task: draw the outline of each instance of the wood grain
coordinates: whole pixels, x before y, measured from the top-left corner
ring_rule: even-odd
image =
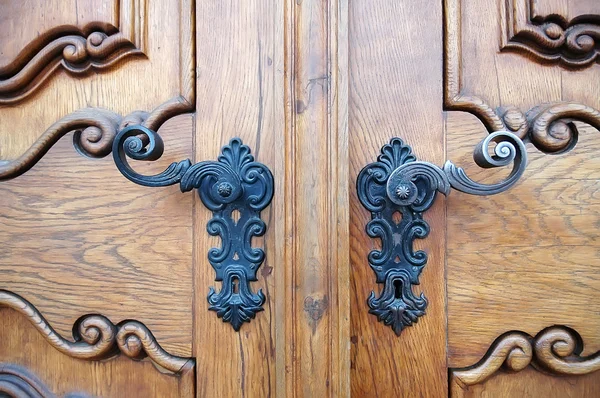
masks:
[[[598,266],[598,190],[597,177],[598,163],[596,155],[600,142],[598,132],[590,128],[582,128],[581,143],[569,154],[559,157],[531,153],[528,168],[518,185],[505,194],[486,198],[476,198],[455,192],[449,197],[448,230],[448,307],[450,366],[465,366],[483,353],[485,345],[492,342],[494,331],[497,335],[511,329],[520,329],[532,334],[551,323],[567,324],[580,332],[593,351],[600,347],[598,323],[593,321],[600,308],[596,308],[594,297],[600,285],[596,270]],[[453,114],[448,116],[449,154],[459,164],[467,165],[466,171],[481,180],[497,178],[499,173],[490,173],[471,166],[470,153],[465,153],[465,148],[471,146],[476,133],[471,127],[481,128],[479,123],[469,123],[465,118]]]
[[[28,397],[32,396],[45,398],[54,396],[43,383],[33,374],[25,368],[14,364],[6,363],[0,363],[0,393],[4,393],[10,397],[16,397],[23,396]]]
[[[76,393],[85,396],[120,397],[128,396],[135,397],[189,397],[194,396],[195,373],[193,368],[186,368],[181,375],[163,374],[148,361],[132,361],[128,358],[120,357],[104,361],[83,361],[63,355],[48,343],[45,339],[22,315],[11,309],[1,308],[0,314],[2,321],[0,325],[0,361],[13,363],[24,367],[37,376],[51,392],[59,396]]]
[[[198,54],[212,54],[208,57],[199,56],[197,78],[198,96],[194,153],[196,161],[216,158],[221,147],[237,135],[250,147],[256,160],[268,166],[276,179],[275,194],[272,204],[260,215],[268,227],[264,238],[253,239],[252,246],[265,248],[266,258],[258,274],[259,281],[252,283],[252,290],[262,289],[266,297],[263,311],[237,333],[208,309],[206,297],[210,286],[220,289],[220,283],[215,282],[215,273],[207,259],[208,249],[221,245],[219,240],[208,236],[205,226],[212,215],[196,197],[194,205],[194,257],[194,355],[197,359],[198,375],[198,396],[265,397],[277,395],[278,383],[284,382],[275,378],[276,357],[283,349],[274,332],[282,320],[277,312],[276,289],[282,281],[277,279],[277,273],[283,271],[284,263],[280,246],[275,244],[277,233],[282,231],[275,215],[281,208],[281,167],[276,164],[277,136],[284,129],[280,115],[282,96],[276,92],[276,80],[282,78],[282,31],[276,32],[276,21],[283,22],[281,10],[275,1],[246,1],[242,2],[196,2]]]
[[[54,73],[61,67],[73,75],[88,73],[93,70],[101,70],[109,67],[125,56],[144,56],[146,15],[145,3],[132,0],[121,1],[115,9],[115,13],[121,19],[115,26],[104,21],[95,21],[81,27],[71,24],[58,25],[40,34],[24,46],[22,50],[8,63],[0,67],[0,105],[17,103],[21,101],[42,85]],[[11,9],[6,10],[7,14],[20,21],[27,17],[16,3]],[[6,37],[11,37],[12,31],[3,32]],[[38,18],[45,19],[45,11]],[[123,26],[124,33],[119,30],[119,26]],[[11,40],[17,41],[21,38],[15,37]],[[14,25],[10,23],[4,26]]]
[[[400,337],[369,314],[366,299],[372,290],[379,291],[374,274],[368,265],[367,253],[380,243],[371,240],[364,230],[370,215],[359,202],[355,188],[357,174],[367,164],[375,161],[380,148],[396,135],[416,151],[417,158],[439,164],[445,160],[442,112],[442,28],[439,23],[442,17],[441,3],[433,1],[421,2],[352,1],[350,5],[349,32],[349,98],[350,200],[351,294],[351,386],[353,395],[386,397],[399,396],[442,396],[447,394],[444,261],[445,243],[445,200],[440,197],[435,204],[424,216],[431,228],[429,238],[415,242],[415,248],[428,252],[428,262],[422,274],[420,287],[415,287],[415,292],[424,291],[430,301],[426,313],[416,324],[405,329]]]
[[[71,357],[79,359],[96,360],[106,359],[121,353],[128,357],[139,360],[147,357],[159,367],[175,374],[179,374],[193,367],[194,363],[193,359],[174,356],[165,351],[156,340],[149,329],[139,321],[129,320],[115,324],[103,315],[95,314],[82,315],[72,327],[73,337],[72,341],[58,334],[35,307],[24,298],[12,292],[5,290],[0,290],[0,307],[5,307],[15,310],[30,322],[46,339],[49,344],[60,352]]]
[[[598,259],[597,162],[595,154],[600,144],[600,136],[595,128],[576,122],[580,140],[570,153],[558,156],[543,155],[529,147],[529,165],[519,184],[504,194],[486,198],[477,198],[455,192],[448,198],[448,245],[447,258],[449,367],[463,367],[473,365],[484,353],[497,336],[511,330],[521,330],[532,335],[549,325],[563,324],[578,330],[586,344],[584,355],[596,352],[600,347],[596,302],[600,281],[597,276]],[[505,128],[511,129],[508,120],[528,109],[539,109],[538,105],[550,102],[579,104],[595,110],[600,107],[600,87],[596,83],[600,69],[595,64],[584,70],[569,70],[557,65],[541,65],[536,58],[497,51],[501,45],[497,32],[502,17],[483,2],[462,0],[459,16],[463,23],[461,36],[447,55],[456,71],[454,82],[460,82],[460,95],[480,99]],[[471,109],[449,108],[473,113],[481,122],[470,114],[449,112],[446,121],[448,156],[476,180],[492,182],[507,174],[506,170],[482,170],[472,163],[472,147],[495,125],[482,118],[481,105]],[[486,382],[485,387],[473,387],[472,394],[506,395],[536,391],[551,396],[577,396],[577,390],[592,394],[597,388],[593,378],[556,380],[526,371],[510,380],[509,373]],[[535,117],[530,120],[522,119],[513,125],[518,130],[525,120],[527,137],[535,142]],[[562,143],[564,149],[570,146],[569,141],[573,130],[556,130],[545,137],[566,138]],[[552,151],[551,141],[543,145],[535,144],[538,149]],[[458,2],[446,1],[446,19],[451,15],[447,12]],[[560,7],[559,2],[536,2],[543,6]],[[510,103],[510,118],[505,117]],[[465,23],[476,19],[478,24]],[[530,382],[543,383],[533,387]]]
[[[99,2],[92,0],[50,0],[45,2],[33,1],[24,1],[20,2],[4,1],[2,5],[4,11],[0,16],[0,36],[4,39],[1,44],[2,50],[0,54],[0,71],[10,64],[27,45],[43,38],[43,32],[50,32],[61,29],[61,27],[70,26],[83,30],[86,25],[95,22],[99,28],[110,30],[118,29],[120,24],[122,30],[129,29],[128,20],[123,18],[124,25],[120,23],[120,10],[126,11],[125,7],[134,12],[133,8],[134,2],[130,0],[103,0]],[[32,23],[35,23],[35,29],[32,29]],[[77,6],[78,12],[74,12]]]
[[[552,388],[545,391],[544,395],[555,396],[579,396],[574,394],[585,392],[584,396],[594,396],[600,391],[598,383],[590,383],[591,379],[582,377],[600,370],[600,351],[588,356],[580,356],[584,348],[584,343],[577,331],[564,326],[552,326],[541,331],[534,337],[519,331],[512,331],[499,336],[494,342],[484,357],[477,363],[466,368],[449,370],[451,397],[474,396],[485,396],[492,391],[503,396],[507,394],[531,394],[534,390],[536,395],[546,390],[549,384]],[[513,380],[507,380],[505,371],[519,373],[533,368],[548,375],[575,376],[566,381],[561,377],[531,385],[531,379],[543,379],[525,371],[524,377]]]
[[[600,7],[592,1],[577,1],[588,5],[588,12],[583,12],[572,17],[569,13],[570,1],[558,0],[551,1],[517,0],[511,0],[501,3],[502,22],[503,34],[501,38],[501,50],[530,54],[544,62],[554,63],[559,62],[563,65],[572,68],[586,67],[598,60],[599,53],[596,42],[600,36],[600,28],[599,19]]]
[[[0,185],[0,285],[26,298],[46,317],[60,335],[70,335],[72,326],[81,315],[99,312],[115,322],[133,318],[144,323],[155,335],[165,349],[176,355],[191,357],[192,312],[192,233],[191,222],[192,194],[183,194],[175,187],[160,189],[144,188],[133,184],[120,175],[111,159],[87,159],[77,155],[68,139],[62,139],[29,173]],[[163,158],[155,164],[142,163],[134,166],[149,173],[162,170],[168,163],[191,156],[191,117],[180,117],[169,122],[159,131],[164,137],[174,137],[167,142]]]
[[[286,358],[286,368],[291,370],[291,380],[286,391],[288,396],[322,396],[333,397],[350,395],[349,329],[348,252],[348,189],[346,183],[348,178],[347,93],[347,39],[345,35],[348,15],[348,3],[344,1],[304,1],[290,3],[286,12],[292,25],[286,33],[288,78],[286,82],[289,123],[286,127],[286,156],[285,203],[289,204],[286,210],[286,236],[291,237],[286,246],[286,265],[291,271],[286,276],[286,313],[293,315],[286,319],[286,329],[291,337],[286,341],[292,348]]]
[[[451,380],[450,385],[451,390],[450,396],[454,398],[480,397],[484,398],[503,397],[539,397],[537,396],[564,398],[594,397],[600,394],[597,373],[583,376],[568,376],[558,377],[545,374],[529,367],[518,373],[501,371],[484,383],[466,387],[461,385],[455,380]]]
[[[155,130],[170,117],[193,110],[195,102],[194,66],[195,50],[193,30],[194,22],[194,0],[184,0],[173,2],[140,2],[136,0],[124,0],[108,7],[111,12],[102,7],[100,13],[94,3],[83,2],[77,7],[73,4],[65,3],[58,8],[64,15],[56,20],[71,22],[48,27],[48,20],[40,24],[49,30],[42,31],[39,38],[19,49],[22,55],[14,55],[0,74],[12,73],[32,55],[34,60],[41,57],[34,65],[31,85],[39,88],[17,107],[1,107],[0,114],[0,159],[8,161],[18,158],[30,148],[54,122],[82,108],[107,108],[117,114],[126,115],[138,110],[153,111],[144,118],[147,126]],[[61,65],[68,67],[68,62],[76,63],[77,68],[86,66],[79,57],[95,51],[101,56],[109,53],[113,45],[86,50],[85,46],[73,47],[67,44],[62,56],[72,61],[66,62],[52,56],[42,56],[49,50],[42,45],[58,35],[76,31],[85,33],[88,27],[104,27],[108,33],[116,32],[115,23],[106,24],[102,20],[115,21],[118,15],[125,19],[120,36],[136,44],[136,49],[143,49],[146,58],[131,62],[131,57],[122,58],[119,50],[106,66],[111,66],[109,73],[80,75],[81,79],[75,79],[64,73],[54,73],[52,79],[45,80],[43,71]],[[29,24],[21,24],[23,11],[16,5],[5,13],[10,22],[2,27],[6,29],[18,23],[24,26],[34,27],[37,20],[44,20],[46,15],[43,6],[34,7],[35,13],[28,17]],[[90,46],[94,47],[98,39],[92,32],[90,36]],[[5,44],[11,49],[15,46],[12,39]],[[80,26],[78,20],[80,15],[87,25]],[[16,76],[15,84],[25,80]],[[119,44],[120,38],[110,41]],[[147,86],[139,82],[153,83]]]
[[[266,245],[266,259],[254,289],[262,288],[267,298],[263,311],[237,334],[207,309],[206,294],[208,287],[215,285],[213,271],[205,258],[209,248],[219,243],[206,237],[205,226],[210,215],[197,201],[195,215],[195,352],[198,358],[199,395],[207,396],[349,396],[347,273],[347,164],[344,73],[343,37],[338,37],[338,31],[344,32],[346,9],[343,3],[308,1],[249,1],[218,4],[198,2],[198,37],[211,37],[215,40],[199,40],[198,54],[214,54],[198,60],[198,100],[195,150],[197,159],[213,158],[221,146],[234,136],[240,136],[252,149],[257,160],[269,166],[275,177],[275,195],[271,206],[262,213],[268,228],[264,239],[255,241],[254,246]]]

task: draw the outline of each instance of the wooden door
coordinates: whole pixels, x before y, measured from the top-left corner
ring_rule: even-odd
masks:
[[[0,324],[0,395],[17,396],[198,397],[600,396],[600,319],[596,149],[600,149],[600,4],[594,0],[401,0],[225,0],[81,0],[27,1],[0,0]],[[507,179],[511,166],[483,170],[472,161],[477,143],[501,130],[525,141],[528,159],[524,172],[508,190],[489,196],[445,191],[425,211],[411,251],[423,250],[417,284],[405,285],[420,302],[414,320],[395,323],[370,312],[371,291],[375,300],[386,292],[369,263],[369,252],[383,250],[381,234],[365,232],[374,215],[362,204],[357,180],[386,144],[409,146],[416,159],[441,167],[449,158],[477,183],[490,184]],[[225,244],[214,222],[232,227],[247,216],[206,208],[202,184],[158,186],[143,186],[125,178],[112,145],[131,128],[158,133],[164,143],[163,156],[152,162],[129,160],[136,172],[150,177],[189,157],[191,164],[216,159],[237,136],[273,176],[273,198],[259,213],[267,231],[248,230],[250,254],[256,278],[248,280],[249,295],[263,296],[238,326],[226,312],[217,312],[206,296],[229,287],[240,297],[241,279],[216,281],[215,253]],[[405,242],[397,232],[392,253]],[[396,305],[406,297],[392,288]],[[404,220],[391,213],[387,225]],[[151,145],[141,134],[141,147]]]

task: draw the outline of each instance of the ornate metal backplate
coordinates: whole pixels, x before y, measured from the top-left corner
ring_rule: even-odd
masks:
[[[379,297],[372,291],[367,301],[371,313],[386,325],[391,327],[397,335],[424,315],[428,302],[423,292],[418,297],[413,291],[413,285],[419,285],[419,277],[428,260],[425,251],[413,251],[413,240],[425,238],[429,232],[429,227],[422,214],[433,205],[438,191],[447,196],[452,188],[472,195],[490,195],[505,191],[516,183],[525,169],[527,160],[525,146],[517,136],[508,132],[495,132],[486,137],[475,149],[474,158],[478,165],[485,168],[504,166],[514,161],[513,170],[505,180],[492,184],[481,184],[470,179],[463,170],[449,161],[441,168],[430,163],[417,161],[410,147],[398,138],[393,138],[390,143],[383,146],[377,161],[364,167],[359,174],[357,181],[358,197],[365,208],[371,212],[371,219],[365,229],[369,237],[381,239],[381,250],[372,250],[368,255],[368,263],[375,273],[377,282],[384,285]],[[493,155],[489,152],[488,146],[495,144]]]
[[[268,206],[273,197],[274,181],[270,171],[263,163],[255,162],[249,147],[243,144],[240,138],[233,138],[228,145],[224,146],[217,161],[204,161],[192,165],[189,159],[171,164],[164,172],[153,176],[144,176],[137,173],[127,164],[127,157],[139,160],[156,160],[163,154],[163,141],[157,133],[142,126],[130,126],[118,134],[113,145],[113,155],[117,167],[124,176],[137,184],[154,187],[171,185],[179,183],[182,193],[196,188],[203,204],[214,213],[207,225],[208,234],[220,236],[222,241],[221,247],[209,250],[208,259],[217,274],[215,280],[223,283],[219,293],[211,286],[208,295],[209,308],[238,331],[243,323],[252,320],[258,311],[262,311],[265,297],[261,290],[254,294],[249,283],[257,280],[256,273],[265,258],[264,250],[251,246],[252,238],[264,235],[266,226],[259,213]]]
[[[419,284],[419,277],[427,260],[427,253],[413,250],[413,241],[417,238],[425,238],[429,232],[429,225],[423,219],[422,213],[432,205],[436,195],[436,186],[431,184],[427,178],[419,178],[414,182],[397,180],[390,189],[392,195],[388,195],[388,181],[398,167],[416,160],[409,146],[404,144],[399,138],[393,138],[391,142],[383,147],[377,162],[368,165],[360,172],[357,182],[358,195],[361,202],[371,213],[371,219],[365,228],[369,237],[381,239],[382,250],[372,250],[368,256],[369,264],[376,274],[376,282],[385,284],[379,297],[372,291],[367,301],[371,313],[377,316],[380,321],[390,326],[398,336],[406,326],[410,326],[426,313],[427,300],[422,292],[419,297],[413,293],[412,285]]]

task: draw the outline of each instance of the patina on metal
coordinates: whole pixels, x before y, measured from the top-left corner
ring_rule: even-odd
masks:
[[[268,167],[254,160],[249,147],[243,144],[240,138],[233,138],[229,144],[223,147],[217,161],[205,161],[194,164],[188,159],[173,163],[157,175],[145,176],[134,171],[127,161],[127,157],[138,160],[156,160],[162,155],[164,146],[161,138],[157,133],[137,124],[126,128],[116,136],[113,145],[113,155],[116,166],[125,177],[137,184],[152,187],[163,187],[179,183],[182,193],[196,188],[202,202],[214,215],[207,225],[208,234],[222,238],[221,247],[209,250],[208,259],[216,273],[215,281],[222,281],[222,286],[219,292],[210,286],[208,296],[209,308],[225,321],[230,323],[237,332],[244,322],[249,322],[263,307],[265,296],[260,289],[256,294],[252,291],[250,282],[257,281],[256,272],[265,259],[264,251],[251,245],[252,238],[262,236],[266,231],[266,226],[259,213],[268,206],[273,197],[274,179]]]
[[[527,161],[525,145],[517,136],[508,132],[500,131],[489,135],[475,148],[474,161],[481,167],[487,168],[504,166],[513,162],[514,166],[509,176],[503,181],[492,184],[481,184],[470,179],[462,169],[447,161],[443,168],[427,162],[417,161],[410,147],[399,138],[393,138],[390,143],[383,146],[377,161],[363,168],[357,179],[357,190],[359,199],[365,208],[371,212],[371,220],[365,225],[368,236],[381,239],[381,250],[372,250],[368,256],[368,261],[376,276],[376,282],[384,285],[378,298],[373,290],[368,298],[369,312],[400,335],[403,329],[417,322],[419,317],[424,316],[428,303],[424,294],[415,295],[411,286],[419,284],[419,277],[427,262],[427,252],[413,250],[413,240],[425,238],[429,232],[429,227],[422,214],[433,205],[438,192],[448,196],[452,188],[469,194],[480,195],[491,195],[505,191],[515,184],[524,172]],[[401,219],[394,221],[396,212],[401,215]],[[495,142],[492,155],[489,147]]]

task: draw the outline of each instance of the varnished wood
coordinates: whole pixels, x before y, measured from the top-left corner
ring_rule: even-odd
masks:
[[[292,238],[285,243],[285,260],[290,272],[286,273],[285,313],[293,315],[285,320],[288,337],[284,343],[292,348],[285,357],[290,379],[286,390],[287,396],[348,396],[350,392],[349,330],[348,197],[348,179],[347,84],[347,43],[346,31],[349,2],[332,0],[322,1],[305,0],[300,2],[288,1],[286,9],[286,59],[285,102],[290,105],[286,108],[284,202],[286,206],[285,235]]]
[[[552,153],[564,152],[570,150],[576,142],[577,132],[571,121],[575,120],[582,121],[600,129],[600,112],[592,106],[572,101],[556,101],[551,97],[533,105],[525,114],[516,106],[504,103],[496,108],[492,107],[487,100],[478,95],[464,89],[463,76],[465,65],[463,54],[463,27],[462,20],[467,9],[463,4],[469,2],[462,0],[444,0],[444,48],[445,52],[444,67],[444,108],[448,110],[468,112],[479,118],[489,132],[508,130],[527,141],[531,141],[541,151]],[[487,46],[493,46],[495,39],[487,42]]]
[[[255,239],[257,245],[265,244],[267,257],[254,288],[263,290],[267,299],[263,312],[236,334],[231,333],[230,327],[207,311],[206,294],[208,286],[215,286],[214,275],[206,259],[206,251],[219,243],[205,235],[205,226],[210,214],[197,202],[195,212],[195,353],[198,363],[200,396],[349,396],[349,391],[347,219],[346,85],[344,36],[347,9],[344,3],[308,1],[247,1],[219,4],[197,2],[198,35],[214,39],[199,41],[198,53],[215,55],[198,59],[198,103],[196,121],[196,160],[214,157],[216,150],[234,136],[239,136],[252,148],[256,159],[270,167],[275,179],[275,195],[271,205],[262,215],[268,226],[264,239]]]
[[[597,373],[593,373],[582,376],[556,376],[537,371],[532,367],[528,367],[517,373],[510,371],[499,371],[494,376],[483,383],[467,387],[455,380],[451,380],[449,396],[453,398],[470,398],[519,397],[535,397],[542,396],[547,397],[570,398],[595,397],[600,394]]]
[[[441,196],[424,216],[431,228],[429,238],[415,242],[415,249],[427,250],[428,262],[421,275],[420,285],[413,288],[417,296],[423,290],[429,301],[426,314],[414,325],[405,329],[399,337],[368,312],[367,299],[371,291],[379,292],[381,287],[376,284],[374,275],[368,264],[367,257],[369,251],[380,244],[365,233],[365,226],[371,215],[359,203],[355,187],[357,175],[365,165],[375,160],[380,148],[396,135],[413,148],[417,158],[439,164],[445,160],[442,109],[442,30],[439,22],[442,17],[441,3],[436,1],[416,2],[369,1],[349,2],[349,123],[350,189],[351,306],[351,390],[353,396],[397,397],[402,396],[444,396],[447,392],[445,336],[446,332],[444,267],[445,237],[445,203]]]
[[[0,87],[5,86],[0,113],[0,180],[0,200],[0,287],[28,299],[0,310],[0,361],[25,368],[57,395],[79,392],[102,396],[439,396],[598,395],[598,243],[596,200],[600,118],[597,49],[598,2],[591,0],[456,0],[409,2],[328,0],[242,1],[51,0],[10,4],[0,12]],[[490,132],[511,130],[530,144],[530,164],[520,183],[505,194],[482,199],[454,192],[424,215],[431,228],[429,237],[414,244],[430,256],[415,293],[423,291],[430,301],[425,316],[398,337],[369,313],[365,298],[379,287],[365,257],[378,244],[363,231],[370,215],[360,206],[354,186],[358,173],[394,135],[402,138],[421,159],[440,165],[450,158],[477,181],[492,182],[506,171],[481,170],[472,162],[473,147]],[[268,230],[251,245],[265,248],[266,258],[252,287],[265,293],[265,309],[237,333],[207,308],[208,287],[220,286],[206,257],[208,249],[221,244],[205,232],[210,214],[195,195],[170,188],[143,188],[123,179],[110,160],[80,157],[73,148],[93,158],[108,155],[114,134],[130,124],[141,124],[159,132],[167,145],[162,159],[134,167],[150,175],[174,161],[214,159],[231,137],[239,136],[275,175],[275,198],[263,214]],[[587,55],[578,57],[568,49],[567,36],[578,37]],[[87,328],[70,338],[74,324],[101,326],[96,336]],[[548,33],[566,36],[562,44],[548,41]],[[115,47],[94,49],[101,38]],[[545,40],[530,39],[541,30]]]
[[[10,397],[32,397],[51,398],[55,396],[37,377],[25,368],[20,366],[8,363],[0,363],[0,393],[6,394]]]
[[[580,355],[584,348],[581,337],[575,330],[562,326],[552,326],[541,331],[534,337],[522,332],[514,331],[506,333],[496,339],[486,354],[478,363],[466,368],[449,370],[452,397],[469,396],[475,391],[469,391],[470,387],[483,384],[503,368],[512,372],[519,372],[529,367],[534,367],[540,371],[553,375],[572,376],[580,376],[590,374],[600,370],[600,351],[586,356]],[[510,380],[505,380],[499,385],[493,387],[496,394],[506,394],[507,390],[511,389]],[[560,380],[549,382],[556,387],[550,394],[557,394],[556,388],[564,387]],[[596,390],[598,386],[588,382],[586,387]],[[540,391],[535,385],[532,390]],[[576,384],[578,380],[574,378]]]
[[[21,296],[6,290],[0,290],[0,307],[8,307],[23,315],[46,339],[51,345],[63,354],[79,359],[98,360],[112,357],[118,351],[131,358],[140,359],[148,357],[159,366],[173,373],[179,373],[194,366],[194,361],[188,358],[184,358],[171,355],[163,349],[146,326],[137,321],[130,320],[116,325],[102,315],[85,315],[79,318],[73,326],[74,342],[67,340],[55,331],[34,306]]]
[[[122,58],[129,55],[144,55],[143,49],[136,47],[135,43],[145,43],[145,38],[128,37],[108,26],[98,30],[97,26],[102,24],[97,22],[79,29],[74,26],[61,26],[43,33],[30,43],[9,63],[0,68],[0,104],[13,104],[22,100],[36,89],[60,67],[74,74],[83,74],[92,70],[108,68]],[[145,25],[146,10],[139,7],[134,7],[134,1],[127,0],[122,3],[123,9],[119,11],[137,24]],[[136,32],[135,26],[131,31]]]
[[[553,62],[560,62],[567,67],[578,67],[587,66],[598,60],[599,53],[596,43],[600,36],[600,7],[596,6],[595,12],[588,12],[577,15],[577,19],[569,20],[568,7],[563,6],[569,2],[555,1],[556,5],[551,1],[538,2],[534,0],[510,0],[505,2],[501,2],[503,33],[501,37],[501,50],[508,51],[522,52],[532,54],[542,61]],[[593,2],[587,2],[591,6]]]
[[[497,29],[504,23],[503,6],[511,2],[500,2],[500,13],[492,12],[488,3],[467,0],[446,2],[446,86],[445,106],[448,111],[446,121],[448,156],[476,180],[491,182],[506,174],[505,170],[492,171],[479,169],[472,161],[472,147],[488,132],[498,129],[514,131],[536,146],[529,148],[529,165],[520,183],[506,193],[488,198],[478,198],[454,192],[448,199],[447,253],[448,293],[448,364],[450,368],[465,368],[473,365],[482,357],[497,337],[512,330],[521,330],[531,337],[550,325],[566,325],[578,331],[586,344],[584,357],[600,350],[596,300],[598,285],[597,225],[596,193],[598,163],[595,154],[600,142],[597,118],[577,120],[583,114],[598,115],[600,88],[597,84],[599,69],[594,63],[587,68],[569,69],[559,63],[548,64],[533,56],[499,51],[502,45]],[[457,396],[509,396],[529,394],[551,396],[595,396],[598,390],[597,373],[581,376],[549,376],[528,367],[518,373],[498,371],[482,384],[464,387],[451,380],[451,392]],[[548,1],[535,2],[539,13],[556,13],[566,20],[574,20],[574,9],[592,11],[597,2]],[[522,357],[527,349],[514,350],[515,361]],[[572,150],[557,157],[537,152],[536,148],[544,152],[556,153]],[[499,366],[498,358],[490,354],[489,361]],[[477,27],[465,21],[478,20]],[[596,371],[592,365],[587,372]]]
[[[126,122],[136,116],[147,127],[156,130],[169,118],[193,110],[195,106],[195,70],[194,0],[150,4],[146,10],[146,2],[134,0],[121,0],[113,15],[120,15],[124,20],[118,28],[101,20],[93,20],[80,28],[77,24],[79,14],[75,15],[75,22],[48,29],[18,53],[16,57],[0,68],[0,78],[7,78],[1,84],[6,85],[7,101],[20,101],[34,90],[41,91],[18,109],[0,108],[1,120],[15,120],[12,124],[0,122],[0,179],[12,178],[30,169],[57,139],[76,128],[84,129],[84,146],[94,148],[88,153],[94,156],[103,156],[109,153],[111,140],[114,136],[114,128],[107,128],[106,107],[117,112],[109,112],[111,121],[118,118],[115,114],[128,115],[123,118]],[[74,89],[72,81],[64,83],[72,77],[53,72],[61,65],[71,72],[82,72],[90,68],[110,68],[112,72],[97,77],[110,85],[116,83],[107,99],[97,94],[92,100],[83,98],[78,90],[95,83],[85,79],[78,80]],[[130,54],[142,54],[146,56],[138,62],[148,66],[131,66],[136,69],[144,68],[148,71],[145,76],[158,91],[148,90],[136,98],[129,79],[124,86],[115,75],[133,75],[129,65],[123,57]],[[178,40],[166,41],[159,26],[170,13],[176,17],[168,21]],[[95,14],[95,5],[87,4],[76,11],[89,18]],[[61,102],[56,106],[54,95],[47,96],[48,86],[59,87]],[[12,14],[8,8],[5,13],[18,20],[20,7],[15,7]],[[24,116],[28,112],[36,113],[36,123]],[[95,27],[101,27],[112,36],[93,31]],[[50,82],[45,82],[50,74],[58,75]],[[163,91],[158,88],[161,82],[165,83]],[[173,57],[166,62],[161,58],[169,56]],[[26,125],[28,133],[20,134]],[[138,72],[136,80],[144,79]],[[40,6],[41,19],[45,10]],[[153,110],[147,114],[138,110]],[[148,31],[148,24],[156,28]],[[95,108],[81,110],[90,105]],[[87,40],[80,34],[88,34]]]
[[[98,109],[80,109],[61,119],[48,128],[32,146],[23,154],[13,161],[0,161],[0,180],[15,178],[27,171],[37,163],[57,141],[69,132],[79,129],[78,142],[79,147],[92,157],[103,157],[110,153],[113,140],[121,123],[121,117],[113,112],[97,108]]]
[[[49,397],[60,396],[68,396],[135,397],[194,397],[195,373],[194,368],[190,362],[176,375],[170,372],[164,373],[149,360],[137,361],[122,356],[102,361],[90,361],[75,359],[58,351],[34,327],[24,316],[9,308],[1,308],[0,313],[0,362],[13,364],[25,369],[39,380],[51,394]],[[2,372],[0,369],[0,381]]]
[[[75,153],[69,136],[57,143],[33,169],[18,178],[0,183],[0,287],[18,294],[33,304],[60,335],[69,336],[76,320],[83,314],[100,313],[112,320],[136,319],[147,326],[161,343],[163,348],[174,355],[191,357],[192,333],[192,194],[183,194],[175,187],[159,190],[136,186],[124,178],[116,169],[111,159],[88,159]],[[155,164],[136,162],[135,168],[149,173],[160,170],[173,161],[191,156],[192,134],[192,118],[182,116],[169,121],[160,129],[160,133],[173,139],[166,142],[164,157]]]

